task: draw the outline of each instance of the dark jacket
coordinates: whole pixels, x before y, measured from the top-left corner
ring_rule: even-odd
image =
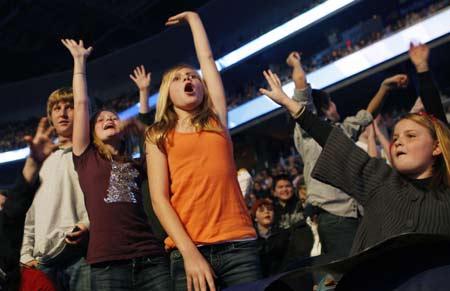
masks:
[[[31,205],[35,193],[38,187],[38,183],[31,185],[20,175],[12,189],[6,193],[7,199],[3,208],[0,212],[0,285],[2,290],[11,290],[12,288],[10,284],[18,284],[20,280],[20,268],[19,261],[23,235],[25,216],[27,211]]]

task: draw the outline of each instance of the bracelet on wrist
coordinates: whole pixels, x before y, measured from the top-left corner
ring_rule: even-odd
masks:
[[[296,113],[292,114],[293,119],[295,120],[299,118],[304,112],[306,109],[305,105],[304,107],[303,105]]]

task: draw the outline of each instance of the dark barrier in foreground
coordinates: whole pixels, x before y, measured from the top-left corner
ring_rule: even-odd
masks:
[[[313,278],[318,278],[328,273],[340,279],[335,291],[350,291],[354,290],[363,291],[387,290],[406,291],[429,291],[450,290],[450,237],[439,235],[412,233],[408,233],[387,239],[368,249],[354,256],[328,263],[326,257],[319,257],[306,261],[299,262],[298,266],[304,265],[291,271],[264,279],[259,281],[241,285],[226,289],[227,291],[254,290],[289,290],[310,291],[313,287]]]

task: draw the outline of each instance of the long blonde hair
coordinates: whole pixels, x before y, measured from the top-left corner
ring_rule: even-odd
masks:
[[[146,133],[146,141],[157,145],[160,150],[165,153],[165,145],[166,141],[170,143],[169,133],[173,131],[177,125],[178,117],[173,107],[174,105],[170,99],[169,92],[170,86],[175,75],[180,69],[187,68],[192,69],[190,66],[182,64],[174,67],[170,69],[164,74],[160,88],[158,101],[156,106],[155,123],[149,127]],[[204,91],[203,99],[199,106],[196,109],[191,119],[191,123],[194,127],[195,131],[209,131],[222,132],[223,128],[219,125],[221,124],[217,115],[214,111],[212,102],[208,90],[204,81],[202,80]]]
[[[433,165],[433,178],[431,184],[431,189],[437,189],[443,186],[450,187],[450,131],[448,127],[445,123],[431,115],[429,115],[423,112],[407,114],[399,120],[406,119],[413,121],[426,128],[427,128],[433,140],[437,141],[441,150],[442,154],[437,156]]]

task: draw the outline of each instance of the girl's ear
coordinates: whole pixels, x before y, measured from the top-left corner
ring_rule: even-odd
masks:
[[[438,156],[443,153],[442,152],[441,146],[439,142],[437,142],[434,149],[432,153],[432,156]]]

